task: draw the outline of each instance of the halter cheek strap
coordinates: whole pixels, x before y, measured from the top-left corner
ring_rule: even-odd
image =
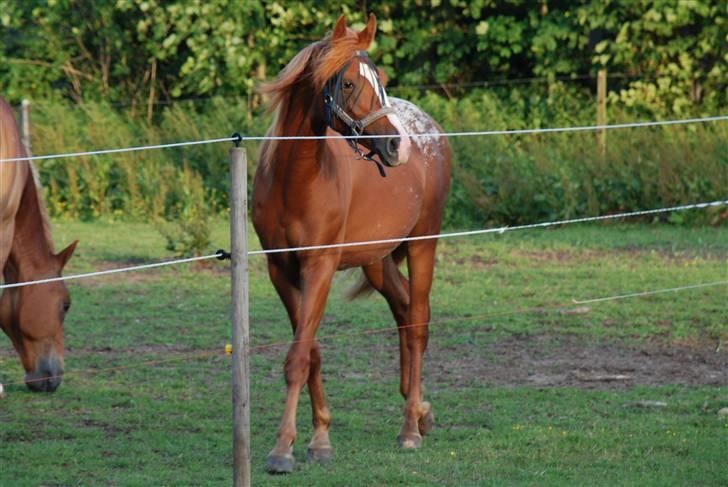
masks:
[[[387,98],[380,83],[377,83],[379,91],[378,96],[383,102],[383,106],[379,109],[358,120],[353,118],[341,107],[337,101],[341,94],[343,75],[352,63],[348,62],[334,77],[329,80],[323,90],[325,109],[326,124],[335,131],[334,122],[336,116],[349,130],[348,135],[356,136],[346,140],[359,157],[376,163],[381,176],[386,176],[380,163],[371,157],[376,153],[372,151],[365,155],[358,146],[358,136],[362,135],[367,127],[387,115],[395,113],[394,109],[385,102]],[[363,62],[373,66],[366,52],[361,50],[356,52],[355,56],[361,58]],[[372,69],[377,79],[376,69]]]
[[[325,91],[325,103],[328,99],[328,107],[332,114],[335,114],[350,130],[352,135],[358,136],[363,134],[364,129],[379,119],[395,112],[393,108],[388,106],[384,106],[378,110],[369,114],[363,118],[358,120],[353,119],[348,113],[337,104],[334,99],[330,96],[327,97]],[[333,128],[332,123],[328,123],[330,127]],[[329,120],[333,117],[327,117]]]

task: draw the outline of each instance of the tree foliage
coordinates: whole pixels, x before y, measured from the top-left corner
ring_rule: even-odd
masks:
[[[726,10],[719,0],[536,0],[402,0],[321,2],[316,0],[287,2],[268,0],[24,0],[0,0],[0,90],[14,101],[24,97],[107,101],[144,107],[160,100],[216,95],[250,95],[258,81],[274,75],[303,46],[320,38],[343,12],[353,24],[361,23],[369,10],[379,18],[379,34],[371,55],[389,72],[393,84],[406,85],[463,83],[498,78],[555,77],[590,74],[603,67],[630,78],[611,96],[611,102],[646,110],[677,113],[725,106],[728,57]]]

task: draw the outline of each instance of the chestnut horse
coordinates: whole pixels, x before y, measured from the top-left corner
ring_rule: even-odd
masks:
[[[0,162],[0,264],[6,284],[60,276],[62,270],[70,258],[76,246],[77,241],[58,254],[54,253],[49,224],[35,168],[29,161]],[[26,373],[25,378],[26,384],[31,390],[53,392],[61,383],[64,365],[63,322],[70,305],[69,293],[62,281],[50,283],[5,289],[0,299],[0,326],[10,339],[20,358]],[[0,160],[25,157],[27,153],[21,141],[12,108],[0,97]]]
[[[451,177],[451,151],[446,138],[437,136],[407,137],[407,133],[442,133],[440,127],[415,105],[386,96],[382,75],[365,54],[377,30],[374,15],[361,33],[348,28],[342,15],[331,34],[299,52],[274,81],[263,86],[260,91],[270,95],[276,117],[268,133],[274,136],[379,135],[383,138],[360,138],[357,143],[345,138],[267,141],[263,144],[254,182],[252,219],[263,248],[272,249],[428,235],[439,233]],[[324,395],[319,344],[315,339],[335,271],[360,266],[365,278],[355,294],[374,288],[386,298],[399,328],[401,379],[400,390],[405,399],[404,420],[397,442],[403,448],[417,448],[435,420],[429,403],[423,401],[421,384],[423,355],[427,344],[430,313],[429,296],[434,273],[436,239],[386,244],[268,254],[268,274],[288,313],[295,337],[285,360],[284,372],[287,385],[287,399],[275,446],[267,458],[268,472],[291,472],[294,468],[293,445],[296,438],[296,410],[302,388],[307,382],[312,406],[314,433],[308,449],[308,461],[327,461],[333,456],[328,432],[332,417]],[[406,257],[409,278],[400,273],[399,265]]]

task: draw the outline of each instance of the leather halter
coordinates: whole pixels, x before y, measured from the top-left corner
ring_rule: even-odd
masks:
[[[376,67],[365,51],[359,50],[354,54],[362,62],[367,64],[376,78],[379,91],[378,95],[382,103],[382,107],[358,120],[353,118],[343,109],[339,103],[342,97],[342,87],[344,74],[350,66],[353,60],[348,63],[331,78],[326,84],[323,91],[324,98],[326,125],[335,130],[334,123],[335,116],[349,129],[345,135],[355,137],[345,139],[359,157],[376,163],[381,175],[386,176],[380,162],[373,159],[374,151],[364,154],[358,146],[358,136],[363,135],[365,129],[374,122],[390,114],[394,114],[395,110],[387,103],[387,98],[377,72]]]

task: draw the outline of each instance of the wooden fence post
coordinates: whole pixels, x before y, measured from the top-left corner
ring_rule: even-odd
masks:
[[[33,155],[32,154],[31,130],[30,109],[30,101],[27,99],[23,99],[21,105],[21,139],[26,149],[29,156]]]
[[[247,228],[247,160],[245,148],[238,147],[230,148],[230,163],[231,193],[230,198],[232,287],[232,333],[233,405],[233,441],[234,487],[249,487],[251,480],[250,444],[249,326],[248,305],[248,263]]]
[[[607,91],[607,73],[605,69],[599,69],[597,77],[597,125],[606,125],[607,123],[606,105]],[[606,152],[606,129],[600,129],[598,132],[598,143],[601,156],[605,158]]]

